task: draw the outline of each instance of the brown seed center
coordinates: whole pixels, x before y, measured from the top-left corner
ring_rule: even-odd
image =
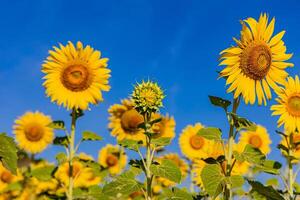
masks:
[[[196,135],[195,135],[191,137],[190,140],[190,144],[193,149],[198,150],[202,148],[205,142],[203,138],[203,137]]]
[[[13,177],[13,176],[10,172],[6,171],[3,171],[0,178],[2,182],[6,183],[10,183],[12,181]]]
[[[250,78],[256,80],[262,80],[267,74],[271,66],[272,60],[272,55],[270,50],[268,46],[264,44],[260,43],[259,44],[253,43],[255,44],[251,44],[247,47],[246,47],[241,55],[241,63],[240,67],[241,67],[243,73]]]
[[[257,148],[260,148],[262,145],[262,140],[259,136],[255,135],[254,135],[250,137],[248,143],[249,141],[249,145],[250,143],[253,147]]]
[[[36,124],[30,124],[25,130],[25,135],[28,140],[34,142],[40,141],[44,134],[44,130],[40,125]]]
[[[295,94],[297,95],[292,96],[288,99],[287,106],[287,108],[290,114],[297,117],[300,116],[300,94]]]
[[[70,66],[69,66],[63,70],[61,78],[62,84],[68,89],[72,91],[77,92],[82,91],[86,89],[90,86],[90,81],[91,77],[89,72],[87,68],[85,66],[81,65],[72,65]]]
[[[109,167],[113,167],[114,166],[118,163],[118,159],[115,155],[109,154],[106,159],[106,163]]]
[[[124,113],[123,114],[121,118],[121,124],[123,129],[130,132],[134,132],[138,130],[138,125],[142,123],[144,121],[143,116],[138,113],[135,109],[130,109],[132,110],[129,110]]]

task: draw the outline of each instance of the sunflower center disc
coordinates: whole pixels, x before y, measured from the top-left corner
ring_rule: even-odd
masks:
[[[250,143],[253,147],[257,148],[261,147],[262,143],[262,141],[260,137],[256,135],[252,135],[254,136],[251,136],[249,140],[249,145]]]
[[[244,49],[244,51],[241,55],[241,68],[244,74],[250,78],[256,80],[262,80],[267,74],[271,66],[272,60],[270,48],[263,44],[253,44]]]
[[[72,65],[64,69],[64,70],[62,74],[62,79],[61,79],[64,86],[70,90],[75,92],[82,91],[88,88],[90,84],[89,83],[90,76],[89,72],[85,66],[81,65]]]
[[[116,156],[112,155],[108,155],[106,159],[106,164],[110,167],[115,166],[118,162],[118,158]]]
[[[34,124],[31,125],[27,128],[25,130],[25,134],[26,138],[30,141],[35,142],[39,141],[43,136],[44,135],[44,131],[43,128],[38,125]]]
[[[1,174],[1,178],[0,178],[2,182],[6,183],[10,183],[11,182],[13,177],[11,173],[7,171],[5,171]]]
[[[192,148],[197,150],[202,148],[204,144],[204,140],[203,137],[196,135],[195,135],[191,137],[190,140],[190,144],[192,147]]]
[[[297,95],[293,96],[288,99],[288,109],[291,115],[292,114],[294,116],[300,116],[300,94],[299,96]]]
[[[139,124],[143,123],[144,120],[142,115],[141,115],[134,109],[132,109],[127,111],[122,115],[121,119],[121,123],[122,127],[123,128],[128,131],[133,132],[137,130]]]

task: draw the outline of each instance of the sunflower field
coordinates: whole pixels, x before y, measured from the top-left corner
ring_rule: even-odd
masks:
[[[175,116],[168,114],[168,107],[163,103],[169,99],[165,92],[170,88],[163,88],[155,77],[141,78],[132,81],[131,92],[107,108],[108,120],[106,127],[107,133],[99,133],[88,128],[82,132],[80,127],[86,128],[83,122],[85,118],[92,113],[95,106],[103,103],[112,90],[110,82],[113,71],[110,65],[110,60],[118,58],[106,58],[105,53],[79,41],[56,43],[54,47],[49,47],[40,67],[42,83],[39,87],[43,90],[48,103],[68,113],[60,118],[55,118],[44,112],[42,107],[35,111],[25,111],[12,122],[12,133],[0,133],[0,200],[143,200],[202,200],[224,199],[291,200],[300,199],[300,183],[297,177],[300,170],[300,80],[298,76],[290,76],[287,70],[295,65],[289,60],[293,57],[284,41],[285,31],[275,31],[276,22],[274,17],[266,13],[262,13],[258,16],[249,17],[240,20],[240,30],[237,37],[228,40],[228,48],[222,50],[213,70],[217,71],[214,78],[225,83],[226,97],[207,94],[206,102],[225,118],[227,130],[199,122],[187,124],[182,130],[177,130]],[[257,115],[261,106],[270,109],[270,117],[277,119],[276,133],[271,132],[259,121],[247,118],[247,113],[239,111],[240,104],[256,109]],[[81,150],[82,145],[92,146],[99,143],[103,146],[97,151],[97,158]],[[52,158],[41,156],[44,151],[55,147],[59,149]],[[271,146],[274,133],[282,140]],[[270,153],[277,150],[279,153],[277,157],[270,157]],[[108,135],[113,138],[113,142],[107,140]],[[176,151],[169,151],[171,145]],[[269,103],[273,98],[275,103]]]

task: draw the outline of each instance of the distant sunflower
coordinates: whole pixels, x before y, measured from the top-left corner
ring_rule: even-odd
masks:
[[[109,120],[110,121],[108,127],[111,131],[111,135],[117,138],[117,140],[130,139],[140,141],[145,141],[145,136],[142,129],[138,128],[138,125],[144,122],[143,116],[137,112],[134,108],[134,105],[132,101],[127,99],[123,99],[125,100],[122,100],[121,104],[115,104],[110,107],[108,111],[110,115]]]
[[[0,194],[11,184],[21,180],[23,179],[22,175],[18,172],[18,174],[16,175],[13,174],[8,170],[0,163]]]
[[[160,115],[162,114],[155,113],[152,118],[153,118],[152,120],[158,119],[161,118],[161,121],[153,125],[152,130],[155,134],[154,133],[153,138],[155,138],[164,137],[173,139],[175,136],[175,126],[176,124],[174,118],[167,115],[166,116]]]
[[[193,162],[192,167],[192,171],[191,171],[194,184],[199,187],[202,188],[203,188],[203,182],[201,176],[202,171],[206,164],[202,159],[194,159]]]
[[[73,43],[69,42],[66,46],[60,44],[59,47],[52,47],[55,49],[49,51],[50,56],[45,61],[42,68],[42,72],[46,75],[44,77],[45,81],[43,85],[46,89],[46,94],[50,97],[52,102],[56,102],[58,105],[62,105],[68,109],[79,108],[83,110],[88,109],[89,104],[97,104],[98,102],[103,100],[101,91],[109,91],[110,87],[108,84],[108,80],[110,76],[110,71],[107,67],[108,58],[101,58],[101,52],[95,50],[88,45],[85,48],[81,42],[77,42],[76,48]]]
[[[31,153],[39,153],[43,151],[48,145],[52,143],[54,137],[54,133],[52,128],[48,127],[48,126],[52,121],[50,116],[47,116],[40,112],[26,112],[23,116],[19,117],[15,122],[13,129],[16,139],[20,147],[26,151],[30,152]]]
[[[244,162],[238,161],[236,160],[234,164],[234,166],[232,170],[232,174],[235,175],[243,175],[247,174],[247,173],[249,170],[250,164],[246,161],[242,161]],[[238,152],[241,153],[244,151],[244,146],[246,145],[241,145],[238,143],[239,144],[234,144],[233,149],[233,150]]]
[[[58,186],[58,181],[54,178],[51,179],[46,181],[42,181],[37,179],[38,178],[32,177],[30,180],[30,184],[35,187],[35,192],[36,194],[40,194],[46,192],[50,194],[54,194]]]
[[[284,84],[285,79],[289,74],[284,70],[288,67],[293,67],[292,63],[284,62],[291,58],[292,54],[286,54],[286,48],[282,38],[285,32],[286,31],[282,31],[273,37],[272,36],[274,29],[275,19],[274,17],[268,25],[268,16],[265,14],[261,14],[259,20],[257,21],[253,18],[249,18],[241,22],[242,26],[241,36],[241,40],[234,39],[238,46],[229,47],[221,52],[221,61],[220,65],[225,65],[226,67],[221,71],[220,76],[226,78],[226,85],[230,85],[227,92],[234,92],[234,98],[236,98],[240,95],[242,95],[246,104],[254,104],[257,97],[258,104],[261,105],[263,101],[266,106],[266,99],[271,99],[271,92],[270,87],[276,91],[279,90],[278,84]]]
[[[173,153],[169,153],[157,158],[157,160],[159,163],[163,161],[164,160],[170,160],[174,162],[176,166],[180,169],[181,173],[181,181],[183,181],[186,177],[188,173],[189,167],[185,160],[184,160],[177,155],[178,154]],[[157,177],[157,182],[161,183],[164,187],[168,187],[176,185],[176,183],[165,178],[161,177]]]
[[[254,147],[259,149],[265,155],[269,153],[271,149],[270,150],[270,145],[272,142],[267,131],[263,126],[259,125],[257,125],[257,127],[255,131],[245,131],[240,134],[240,136],[239,141],[237,145],[240,147],[237,147],[243,151],[244,147],[248,144]]]
[[[123,150],[117,145],[114,146],[110,144],[108,144],[99,151],[99,154],[98,161],[102,167],[107,168],[110,174],[113,175],[119,174],[126,166],[127,160],[127,156]]]
[[[194,126],[190,125],[189,125],[184,129],[179,137],[179,145],[183,155],[192,160],[196,158],[203,158],[207,157],[207,154],[211,145],[211,141],[208,140],[201,136],[197,135],[198,131],[204,127],[202,124],[198,123],[197,122]]]
[[[279,92],[278,93],[278,98],[275,100],[279,103],[276,105],[271,106],[271,110],[273,111],[272,115],[280,115],[280,117],[277,123],[279,127],[283,125],[287,133],[291,133],[296,131],[300,131],[300,83],[299,78],[297,75],[294,80],[292,77],[288,77],[286,83],[285,81],[284,88]]]

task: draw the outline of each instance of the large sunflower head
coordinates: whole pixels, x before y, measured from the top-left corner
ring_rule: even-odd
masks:
[[[126,166],[127,160],[127,156],[123,150],[117,145],[114,146],[110,144],[108,144],[99,151],[99,155],[98,160],[99,164],[105,168],[107,168],[110,174],[113,175],[119,174]]]
[[[179,145],[183,155],[192,160],[196,158],[206,158],[211,147],[212,141],[208,140],[201,136],[197,135],[198,131],[203,128],[203,124],[197,123],[193,126],[189,124],[182,132],[179,137]]]
[[[270,145],[272,142],[266,129],[263,126],[259,125],[258,124],[255,131],[247,131],[241,132],[237,146],[239,147],[236,147],[242,151],[243,151],[246,145],[248,144],[254,147],[259,149],[262,153],[266,155],[267,154],[270,152]]]
[[[101,58],[101,54],[100,51],[95,50],[88,45],[85,48],[81,42],[77,42],[76,47],[73,43],[69,42],[66,46],[60,45],[49,51],[49,55],[42,66],[42,71],[45,75],[44,77],[45,81],[43,85],[46,89],[46,94],[50,97],[52,102],[56,102],[58,105],[62,105],[68,109],[79,108],[83,110],[86,110],[90,104],[97,104],[98,102],[103,100],[101,91],[107,91],[111,88],[108,84],[108,80],[110,76],[110,71],[107,67],[108,58]]]
[[[31,153],[37,153],[41,152],[50,144],[51,144],[54,137],[54,133],[52,128],[49,127],[49,125],[52,121],[50,116],[47,116],[40,112],[26,112],[23,116],[19,117],[15,122],[15,124],[13,127],[13,131],[14,133],[19,146],[26,151],[30,152]]]
[[[188,173],[189,167],[185,160],[179,157],[178,154],[173,153],[169,153],[157,158],[157,160],[159,163],[163,161],[164,160],[170,160],[174,162],[176,166],[180,169],[181,173],[182,180],[184,180],[186,177]],[[165,178],[161,177],[157,177],[157,182],[161,183],[164,187],[168,187],[176,185],[176,183]]]
[[[109,120],[110,121],[108,126],[111,131],[111,135],[117,138],[117,140],[129,139],[145,141],[145,136],[142,129],[138,128],[138,125],[144,122],[143,116],[137,112],[134,108],[134,104],[131,100],[125,99],[126,100],[122,100],[121,104],[115,104],[110,107],[108,111],[110,115]]]
[[[274,30],[275,21],[274,17],[269,24],[269,17],[265,14],[261,14],[259,20],[257,21],[253,18],[249,18],[241,22],[242,26],[241,36],[240,40],[234,39],[237,45],[226,49],[221,52],[221,61],[220,65],[225,65],[226,67],[221,71],[220,76],[226,78],[226,85],[230,85],[227,92],[234,92],[234,97],[236,98],[241,94],[246,104],[254,104],[257,97],[258,104],[261,105],[263,101],[266,106],[267,99],[271,99],[271,92],[270,87],[276,91],[279,90],[278,84],[284,84],[285,79],[289,74],[285,72],[285,68],[293,66],[293,64],[285,61],[291,58],[292,54],[286,54],[286,48],[282,38],[285,32],[283,31],[272,37]]]
[[[153,113],[158,111],[160,107],[164,106],[163,105],[162,101],[165,96],[162,90],[158,85],[157,83],[150,81],[144,82],[144,81],[141,83],[136,85],[132,94],[132,99],[135,105],[135,109],[140,113],[144,113],[149,112]]]
[[[288,77],[287,80],[284,85],[284,88],[278,92],[278,98],[275,100],[279,103],[276,105],[271,106],[271,110],[273,111],[272,115],[279,115],[280,117],[277,122],[278,126],[279,127],[283,125],[284,125],[284,128],[288,134],[292,133],[296,131],[300,131],[300,84],[299,77],[297,76],[293,79],[292,77]]]

